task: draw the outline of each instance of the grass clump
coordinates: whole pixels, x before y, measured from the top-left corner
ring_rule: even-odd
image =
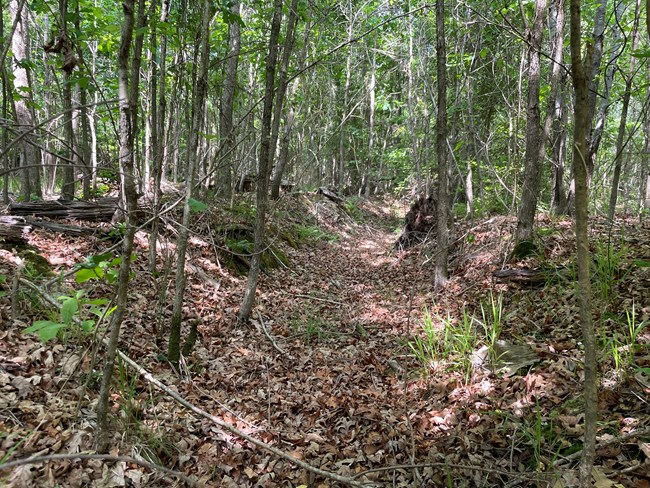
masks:
[[[468,382],[472,371],[472,354],[476,341],[476,335],[475,318],[468,313],[464,311],[461,319],[457,321],[452,319],[449,314],[445,317],[437,314],[433,315],[425,308],[421,325],[420,331],[408,340],[407,344],[412,354],[427,374],[431,368],[441,365],[447,370],[460,371],[463,375],[466,382]]]

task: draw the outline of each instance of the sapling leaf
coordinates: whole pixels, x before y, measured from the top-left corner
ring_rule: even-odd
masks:
[[[40,341],[46,342],[54,338],[57,334],[59,330],[66,327],[67,324],[44,320],[42,321],[35,321],[32,325],[28,327],[23,330],[24,333],[36,333],[38,336]]]
[[[74,316],[78,311],[78,302],[77,298],[72,297],[68,297],[62,304],[61,311],[61,316],[65,324],[70,324]]]

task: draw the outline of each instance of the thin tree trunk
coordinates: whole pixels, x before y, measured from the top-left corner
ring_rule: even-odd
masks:
[[[187,155],[187,180],[182,222],[177,243],[177,256],[175,282],[175,293],[170,324],[170,334],[168,350],[168,358],[175,371],[179,373],[182,313],[183,298],[186,286],[185,266],[190,220],[190,205],[200,153],[199,136],[203,131],[205,116],[205,105],[207,94],[210,46],[209,47],[211,12],[211,0],[204,0],[202,17],[199,71],[196,81],[196,85],[189,136]]]
[[[581,11],[580,0],[570,0],[570,43],[573,85],[575,93],[573,168],[575,183],[575,215],[580,314],[583,341],[585,352],[584,370],[585,370],[583,399],[584,403],[585,421],[582,463],[580,467],[580,481],[583,488],[591,487],[591,473],[595,457],[595,446],[598,414],[597,405],[597,378],[595,336],[591,312],[590,258],[588,230],[588,203],[587,132],[589,117],[588,94],[588,82],[581,56]]]
[[[436,40],[437,62],[437,96],[438,108],[436,124],[436,141],[438,172],[437,232],[437,251],[434,275],[434,287],[439,290],[446,284],[448,277],[449,207],[448,172],[447,123],[446,92],[447,88],[445,26],[445,9],[444,0],[437,0],[436,5]]]
[[[546,0],[536,0],[532,27],[528,35],[529,40],[528,63],[528,87],[525,154],[525,170],[518,216],[518,222],[515,237],[515,248],[513,254],[522,257],[532,249],[534,225],[543,161],[543,147],[540,126],[540,112],[539,103],[541,70],[540,57],[545,16],[547,7]],[[551,119],[547,119],[549,128]]]
[[[256,212],[254,234],[254,251],[251,262],[246,289],[238,317],[239,321],[245,322],[249,320],[254,302],[261,264],[261,258],[264,247],[266,215],[268,203],[268,188],[270,165],[273,155],[271,151],[271,138],[276,66],[277,62],[278,41],[282,17],[282,0],[274,0],[274,7],[269,40],[269,48],[266,61],[265,76],[265,89],[260,146],[260,152],[258,166],[258,178],[256,192]]]
[[[608,212],[609,221],[613,221],[615,213],[618,196],[618,189],[623,159],[623,153],[625,146],[624,140],[625,136],[628,111],[631,94],[632,83],[635,72],[637,58],[631,55],[630,60],[629,74],[626,79],[617,138],[615,158],[615,163],[610,196]],[[639,41],[639,33],[638,31],[641,2],[637,0],[636,3],[632,36],[632,52],[636,51]]]
[[[118,59],[118,81],[120,117],[119,122],[120,139],[119,144],[119,158],[122,198],[125,208],[126,229],[123,240],[116,301],[116,309],[111,318],[106,349],[100,393],[97,405],[97,416],[98,434],[96,440],[97,452],[107,452],[109,445],[108,415],[109,411],[109,397],[115,360],[122,322],[128,308],[128,287],[135,230],[135,213],[137,205],[137,197],[133,158],[133,133],[131,125],[133,118],[132,111],[137,109],[131,104],[129,86],[129,64],[134,24],[134,0],[122,0],[122,9],[124,15]]]
[[[290,8],[283,49],[282,57],[278,79],[278,85],[274,110],[271,138],[271,155],[270,168],[273,167],[272,161],[275,154],[278,141],[281,116],[283,104],[288,86],[287,75],[290,60],[293,49],[295,34],[295,29],[298,18],[298,0],[292,0]],[[285,131],[285,142],[282,149],[286,152],[278,160],[278,164],[275,169],[275,173],[271,190],[271,197],[275,199],[279,198],[279,191],[288,152],[288,144],[293,121],[293,112],[287,116]]]
[[[152,168],[153,186],[152,190],[153,198],[153,217],[149,251],[149,268],[152,272],[156,270],[156,263],[159,222],[159,215],[161,203],[161,183],[163,172],[163,161],[164,155],[166,103],[166,59],[167,37],[163,31],[160,41],[160,55],[157,62],[153,62],[152,75]],[[166,22],[169,5],[169,1],[163,0],[161,7],[160,22]],[[156,57],[156,33],[152,31],[152,51]],[[159,98],[156,98],[159,90]]]

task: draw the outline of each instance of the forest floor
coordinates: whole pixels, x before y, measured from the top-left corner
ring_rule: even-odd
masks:
[[[250,207],[239,203],[237,213],[207,209],[194,215],[184,313],[184,332],[195,322],[200,335],[195,348],[185,360],[183,380],[174,375],[165,359],[167,326],[171,311],[174,273],[164,271],[174,253],[175,226],[169,217],[160,245],[158,274],[148,272],[147,233],[139,231],[130,296],[131,306],[122,329],[121,350],[188,401],[242,431],[316,467],[377,486],[486,487],[575,487],[582,431],[582,349],[573,266],[574,240],[571,220],[540,215],[537,224],[540,253],[519,263],[507,263],[516,221],[503,216],[457,224],[448,285],[440,292],[434,292],[432,247],[424,244],[404,251],[393,249],[408,203],[383,200],[353,200],[337,206],[320,195],[288,197],[275,206],[269,233],[285,265],[264,271],[260,279],[256,306],[249,324],[236,323],[236,315],[247,279],[227,269],[223,246],[246,248],[246,242],[231,231],[251,216]],[[2,469],[2,464],[31,456],[85,453],[92,450],[100,367],[92,338],[73,332],[45,343],[21,331],[36,320],[61,320],[36,290],[22,285],[16,295],[10,290],[18,255],[36,251],[47,260],[48,273],[34,265],[25,266],[23,277],[55,297],[85,289],[89,298],[111,297],[112,287],[103,281],[76,283],[73,275],[51,281],[90,257],[103,254],[111,243],[96,236],[72,237],[37,228],[28,237],[34,250],[21,252],[7,245],[0,252],[0,483],[10,487],[49,486],[186,486],[174,476],[130,462],[69,459]],[[596,218],[591,224],[594,270],[594,317],[601,351],[600,424],[595,486],[650,487],[650,327],[650,220],[618,219],[612,228]],[[146,460],[182,473],[206,487],[285,486],[343,486],[340,482],[316,475],[242,439],[190,411],[120,361],[111,400],[114,422],[111,454]],[[491,272],[505,267],[553,270],[546,282],[536,286],[496,282]],[[228,229],[230,240],[224,239],[216,229]]]

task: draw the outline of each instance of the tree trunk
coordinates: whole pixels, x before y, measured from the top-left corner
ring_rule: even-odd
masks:
[[[269,40],[269,45],[265,71],[265,93],[264,100],[258,169],[258,177],[256,193],[256,212],[254,234],[254,249],[247,281],[247,285],[238,317],[239,321],[245,322],[249,320],[254,302],[261,264],[261,257],[264,247],[266,215],[268,203],[268,188],[270,165],[273,155],[271,151],[271,138],[276,68],[277,60],[278,42],[282,17],[282,0],[274,0],[274,7]]]
[[[30,77],[25,64],[29,62],[29,46],[30,42],[28,25],[29,13],[27,6],[19,4],[18,0],[12,0],[9,5],[13,21],[17,24],[12,37],[12,45],[13,57],[18,62],[13,65],[13,82],[16,98],[15,105],[15,116],[21,132],[30,132],[34,125],[33,102]],[[33,144],[33,136],[29,134],[22,138],[20,164],[25,168],[21,171],[22,189],[21,193],[25,201],[31,200],[32,194],[42,199],[40,179],[40,151]]]
[[[540,78],[541,72],[540,57],[546,8],[546,0],[536,0],[532,27],[527,36],[529,40],[528,63],[528,87],[525,154],[525,170],[518,216],[518,222],[515,237],[515,248],[513,254],[522,258],[520,250],[533,248],[533,237],[534,225],[543,161],[543,150],[544,146],[541,141],[539,97],[540,93]],[[547,122],[550,130],[550,117]]]
[[[62,104],[64,112],[64,147],[63,154],[66,159],[63,162],[63,179],[61,193],[62,200],[73,200],[75,193],[75,173],[73,163],[75,151],[72,103],[72,69],[64,69],[64,75]],[[64,55],[71,49],[67,31],[68,4],[68,0],[59,0],[61,25],[61,31],[59,35],[61,39],[61,47],[54,51]]]
[[[236,142],[233,124],[233,111],[237,80],[237,75],[241,43],[241,30],[238,17],[229,23],[229,33],[228,56],[224,66],[223,85],[221,100],[221,108],[219,121],[220,127],[220,137],[221,141],[219,155],[218,166],[216,170],[217,176],[217,194],[230,199],[233,185],[232,180],[234,153],[236,146]],[[234,0],[231,10],[233,16],[240,17],[240,0]]]
[[[153,58],[157,57],[158,62],[152,63],[152,87],[151,91],[152,103],[152,134],[151,141],[152,147],[151,152],[152,156],[151,169],[152,176],[153,216],[149,250],[149,268],[153,273],[156,269],[156,264],[160,206],[162,193],[161,186],[163,171],[163,159],[165,154],[164,145],[165,140],[166,92],[166,71],[167,37],[165,33],[161,32],[160,45],[160,56],[156,51],[156,32],[152,31],[152,44]],[[163,0],[161,7],[160,22],[166,22],[169,6],[169,1]],[[156,98],[159,90],[159,98]]]
[[[270,168],[273,167],[272,161],[275,154],[278,141],[281,116],[283,104],[288,86],[287,75],[290,60],[293,49],[295,34],[295,28],[297,23],[298,17],[297,11],[298,7],[298,0],[292,0],[290,8],[283,49],[282,57],[278,79],[278,85],[274,110],[271,138],[271,155]],[[279,198],[279,191],[288,153],[288,147],[290,134],[293,122],[293,110],[287,117],[285,125],[285,131],[283,144],[281,149],[284,153],[278,159],[278,163],[276,167],[271,190],[271,197],[275,199]]]
[[[118,82],[120,117],[119,122],[119,158],[122,198],[126,211],[126,227],[123,241],[117,291],[116,309],[111,318],[106,349],[100,393],[97,405],[97,416],[98,434],[96,440],[96,448],[99,453],[108,452],[109,442],[108,418],[109,408],[109,395],[112,382],[112,376],[122,322],[128,308],[128,287],[135,230],[135,213],[137,201],[136,183],[134,177],[133,150],[133,134],[131,124],[133,119],[132,110],[136,110],[129,98],[129,64],[134,24],[134,0],[122,0],[122,8],[124,16],[118,60]]]
[[[437,232],[437,250],[434,274],[434,287],[439,290],[446,284],[448,277],[449,215],[448,164],[447,156],[448,152],[447,141],[447,119],[446,96],[447,85],[446,66],[445,17],[445,6],[443,0],[438,0],[436,4],[436,41],[437,63],[437,97],[438,107],[436,123],[436,141],[438,172]]]
[[[185,197],[182,222],[177,243],[177,256],[175,280],[175,293],[170,324],[170,333],[168,349],[168,358],[175,371],[179,373],[182,313],[183,300],[186,284],[185,264],[190,221],[190,205],[200,153],[199,136],[203,131],[205,116],[205,105],[207,93],[210,47],[209,43],[210,33],[210,22],[212,17],[210,0],[204,0],[202,17],[199,71],[196,81],[192,114],[187,153],[187,176]]]
[[[609,221],[613,221],[615,213],[618,194],[618,190],[623,158],[623,152],[626,144],[624,142],[629,104],[631,96],[631,91],[633,79],[635,71],[637,57],[631,55],[629,73],[625,81],[625,88],[623,96],[621,112],[617,137],[615,157],[615,163],[610,196],[608,212]],[[632,52],[636,51],[639,41],[639,34],[638,30],[640,9],[641,5],[640,0],[636,0],[636,5],[632,35]]]
[[[580,318],[585,355],[584,368],[585,372],[584,385],[584,399],[585,421],[582,463],[580,467],[580,476],[581,486],[585,488],[591,486],[591,476],[595,455],[595,447],[598,413],[597,374],[595,336],[591,312],[590,258],[588,230],[588,203],[587,132],[589,120],[588,91],[588,82],[581,56],[581,11],[580,0],[570,0],[570,43],[573,85],[575,92],[573,169],[575,182],[575,210],[577,255],[579,290]]]

